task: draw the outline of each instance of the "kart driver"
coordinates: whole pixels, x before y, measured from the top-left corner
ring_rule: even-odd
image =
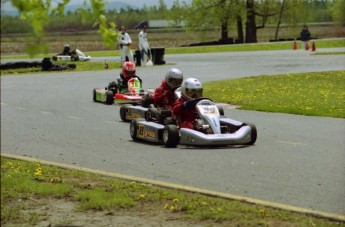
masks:
[[[134,63],[130,61],[125,61],[127,62],[124,62],[122,67],[122,71],[117,79],[117,82],[111,82],[108,86],[108,90],[116,90],[118,89],[120,93],[124,93],[128,92],[128,81],[133,78],[138,78],[142,87],[142,79],[136,75],[136,68]]]
[[[155,106],[158,107],[168,107],[171,111],[176,100],[176,98],[174,93],[177,88],[181,86],[183,79],[183,74],[179,69],[175,68],[171,68],[167,73],[164,79],[159,87],[155,89],[155,91],[152,96],[153,101]]]
[[[70,48],[69,44],[65,44],[64,47],[64,48],[61,54],[64,55],[71,55]]]
[[[184,80],[181,86],[181,96],[175,103],[173,107],[173,115],[177,116],[180,123],[180,127],[194,129],[193,124],[194,120],[198,118],[198,114],[196,109],[194,100],[202,97],[203,93],[203,90],[201,82],[197,79],[193,78],[186,78],[188,79]]]

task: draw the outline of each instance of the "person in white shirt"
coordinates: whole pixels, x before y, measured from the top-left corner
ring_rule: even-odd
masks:
[[[132,41],[124,26],[121,26],[120,32],[119,32],[117,40],[120,48],[121,56],[121,66],[126,61],[126,57],[128,57],[128,60],[134,62],[133,55],[131,48]]]
[[[148,38],[147,40],[146,26],[143,26],[143,27],[139,34],[139,47],[141,58],[142,65],[145,66],[147,62],[150,58],[149,47]]]

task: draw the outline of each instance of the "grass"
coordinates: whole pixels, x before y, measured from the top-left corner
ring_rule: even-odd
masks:
[[[234,226],[268,226],[277,223],[272,226],[345,226],[345,223],[333,221],[318,217],[314,217],[298,213],[276,209],[259,205],[249,204],[239,201],[218,198],[182,191],[178,191],[137,182],[131,182],[83,172],[73,171],[51,166],[44,165],[37,162],[29,162],[1,157],[1,225],[12,224],[20,225],[25,224],[35,225],[44,220],[49,220],[51,217],[45,213],[33,212],[26,213],[22,212],[33,208],[23,201],[21,206],[18,201],[37,200],[41,198],[49,198],[69,200],[77,205],[77,211],[92,212],[105,211],[110,214],[122,210],[126,210],[134,212],[140,211],[144,207],[150,207],[160,210],[165,214],[187,221],[209,222],[211,226],[218,224],[222,224]],[[71,224],[74,220],[69,220],[60,219],[58,220]],[[47,205],[34,203],[34,207]]]
[[[205,96],[210,98],[217,102],[227,103],[240,106],[239,109],[286,113],[313,116],[321,116],[328,117],[345,118],[345,71],[333,71],[329,72],[319,72],[290,74],[270,76],[262,76],[212,82],[204,83],[204,92]],[[212,92],[216,90],[219,92]]]

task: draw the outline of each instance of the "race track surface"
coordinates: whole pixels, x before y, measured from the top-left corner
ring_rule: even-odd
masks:
[[[120,121],[118,105],[109,106],[92,102],[92,89],[104,87],[118,76],[120,68],[91,72],[66,72],[35,75],[1,76],[1,152],[37,158],[44,160],[151,179],[253,198],[336,214],[345,214],[345,119],[300,116],[295,115],[236,110],[225,105],[225,115],[236,120],[255,123],[258,131],[258,139],[254,146],[246,147],[199,148],[180,146],[175,149],[166,149],[161,145],[133,142],[129,134],[129,123]],[[302,50],[292,51],[268,51],[173,55],[165,55],[166,65],[137,68],[138,75],[142,77],[144,89],[157,87],[170,67],[176,67],[184,72],[185,77],[195,77],[203,81],[237,78],[246,76],[273,75],[285,73],[345,70],[345,55],[314,55]],[[103,58],[93,58],[94,61],[104,62]],[[334,49],[330,51],[344,51],[344,49]]]

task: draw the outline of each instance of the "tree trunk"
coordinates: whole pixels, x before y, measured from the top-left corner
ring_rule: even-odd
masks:
[[[246,35],[245,42],[248,43],[257,43],[257,31],[255,19],[255,13],[254,4],[254,0],[247,0],[246,3],[247,12],[246,31]]]
[[[229,39],[228,34],[228,18],[226,17],[224,17],[221,24],[221,38],[220,42],[228,42]]]
[[[279,18],[278,20],[276,29],[275,34],[275,40],[278,40],[278,34],[281,22],[281,19],[283,14],[285,2],[285,0],[283,0],[281,4],[281,6],[279,14]]]
[[[237,15],[237,25],[238,39],[237,43],[244,43],[244,36],[243,32],[242,19],[240,15]]]

